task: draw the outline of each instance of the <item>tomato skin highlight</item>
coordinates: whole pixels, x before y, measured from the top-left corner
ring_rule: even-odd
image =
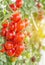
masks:
[[[9,5],[12,10],[15,11],[17,10],[17,8],[15,4],[11,4]]]

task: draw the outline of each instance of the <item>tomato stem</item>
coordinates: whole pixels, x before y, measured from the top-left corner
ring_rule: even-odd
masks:
[[[31,17],[34,25],[37,31],[38,31],[38,28],[35,21],[32,13],[31,12]]]

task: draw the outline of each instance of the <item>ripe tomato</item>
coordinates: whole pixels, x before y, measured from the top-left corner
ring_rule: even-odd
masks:
[[[17,8],[15,4],[11,4],[9,5],[10,7],[13,11],[17,10]]]
[[[15,35],[15,32],[13,31],[8,31],[6,34],[6,39],[9,40],[13,40]]]
[[[17,8],[21,8],[23,5],[23,0],[16,0],[16,6]]]
[[[17,43],[17,45],[15,45],[15,56],[17,57],[21,55],[25,47],[24,48],[24,44],[20,43]]]
[[[15,35],[14,42],[18,42],[18,43],[23,41],[25,36],[24,35],[23,33],[19,32]]]
[[[11,22],[9,26],[9,30],[14,31],[18,30],[17,29],[17,23]]]
[[[7,55],[12,57],[13,56],[15,55],[15,48],[8,50],[6,52]]]
[[[19,21],[17,25],[17,32],[22,31],[25,27],[25,22],[21,21]]]
[[[2,28],[2,36],[6,36],[6,34],[8,30],[7,28]]]
[[[12,49],[13,47],[13,43],[11,41],[8,41],[5,43],[5,47],[8,51],[8,49]]]
[[[22,16],[20,15],[22,14],[18,12],[18,13],[13,14],[10,18],[13,22],[14,20],[14,23],[19,21],[19,19],[20,21]]]
[[[9,24],[8,20],[5,20],[4,23],[2,23],[3,28],[7,28],[9,25]]]

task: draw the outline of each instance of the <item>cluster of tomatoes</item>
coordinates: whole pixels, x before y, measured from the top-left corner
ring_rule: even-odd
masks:
[[[1,51],[0,49],[1,52],[5,52],[7,55],[12,57],[13,56],[17,57],[20,56],[25,48],[24,44],[23,41],[24,43],[25,34],[26,33],[22,32],[28,25],[29,24],[29,20],[28,19],[22,20],[22,16],[20,12],[18,12],[14,14],[10,17],[10,21],[12,22],[10,22],[7,20],[6,19],[2,25],[1,35],[4,37],[5,41],[6,42],[2,45],[3,47]],[[23,0],[16,0],[16,4],[10,4],[10,6],[13,11],[17,10],[17,8],[21,8],[23,4]]]
[[[5,39],[6,40],[4,44],[3,43],[3,47],[1,51],[2,52],[7,52],[5,53],[9,56],[16,56],[16,57],[20,56],[25,48],[24,44],[23,44],[25,36],[24,32],[23,31],[28,25],[29,24],[29,20],[28,19],[22,20],[22,17],[20,12],[14,14],[10,17],[10,21],[12,22],[10,22],[7,20],[6,19],[2,25],[2,29],[1,34]]]
[[[15,0],[17,1],[13,4],[8,5],[10,6],[10,7],[13,11],[17,10],[17,9],[22,7],[23,5],[23,0]]]

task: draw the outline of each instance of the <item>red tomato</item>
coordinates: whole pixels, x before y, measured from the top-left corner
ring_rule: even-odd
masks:
[[[7,28],[9,25],[9,24],[8,20],[5,20],[4,23],[2,23],[3,28]]]
[[[10,4],[10,8],[15,11],[16,9],[17,11],[17,8],[15,4]]]
[[[17,32],[22,31],[25,27],[25,22],[21,21],[19,21],[17,25]]]
[[[7,31],[9,30],[5,28],[2,28],[2,36],[6,36]]]
[[[25,36],[24,35],[24,34],[20,32],[15,35],[14,42],[17,42],[15,43],[19,42],[18,43],[21,42],[23,41]]]
[[[9,30],[14,31],[18,30],[17,29],[17,23],[11,22],[9,26]]]
[[[23,5],[23,0],[16,0],[16,6],[17,8],[21,8]]]
[[[6,39],[9,40],[13,40],[15,35],[15,32],[13,31],[8,31],[6,34]]]
[[[15,55],[15,48],[11,49],[6,51],[6,52],[8,56],[12,56],[11,57]]]
[[[21,17],[22,17],[20,13],[15,13],[17,14],[13,14],[12,17],[9,18],[13,21],[14,21],[14,23],[19,21],[20,19],[21,21]]]
[[[11,41],[8,41],[5,43],[5,47],[8,51],[8,49],[12,49],[13,47],[13,43]]]
[[[21,55],[25,47],[24,48],[24,44],[20,43],[17,43],[17,45],[15,45],[15,56],[18,57]]]

